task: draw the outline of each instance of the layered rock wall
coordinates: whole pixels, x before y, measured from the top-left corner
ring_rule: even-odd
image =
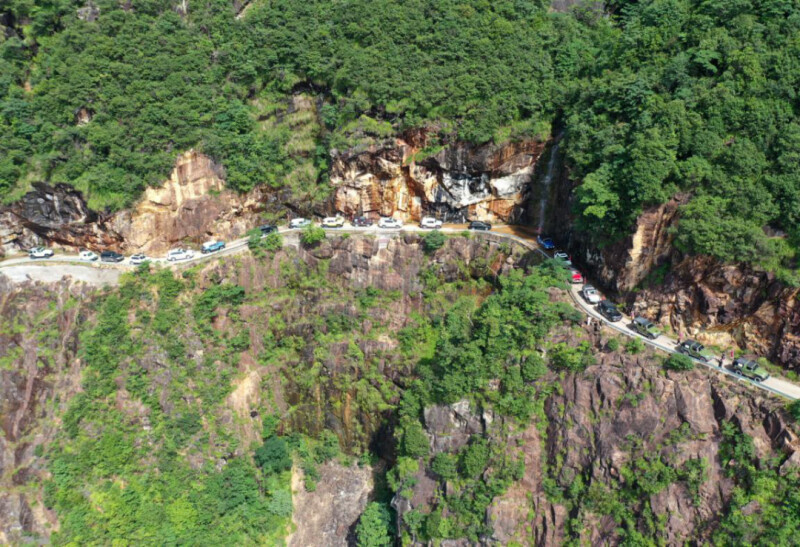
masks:
[[[447,220],[479,219],[500,222],[514,221],[521,218],[536,164],[544,148],[544,143],[537,140],[526,140],[499,145],[489,144],[479,146],[460,143],[449,145],[432,154],[426,156],[424,139],[421,143],[410,137],[372,146],[365,150],[334,152],[330,183],[335,187],[334,208],[350,217],[364,214],[376,216],[392,216],[405,220],[417,220],[425,214],[437,214]]]

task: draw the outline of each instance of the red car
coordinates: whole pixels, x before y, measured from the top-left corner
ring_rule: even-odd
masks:
[[[583,283],[584,281],[582,274],[577,270],[574,269],[570,271],[571,279],[571,283],[576,284]]]

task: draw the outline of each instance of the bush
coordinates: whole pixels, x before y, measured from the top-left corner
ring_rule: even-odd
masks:
[[[326,233],[324,229],[320,227],[312,225],[310,225],[303,229],[300,235],[300,240],[303,245],[310,246],[314,245],[322,241],[326,238]]]
[[[432,471],[444,480],[448,480],[456,478],[458,473],[457,468],[457,460],[455,456],[447,453],[439,453],[433,459],[431,467]]]
[[[589,347],[587,343],[583,343],[578,347],[573,347],[561,342],[553,347],[550,352],[550,362],[552,367],[557,370],[566,370],[574,372],[582,371],[587,367],[593,364],[594,360]]]
[[[684,371],[692,370],[694,367],[694,363],[691,358],[683,354],[677,353],[673,353],[664,361],[664,367],[669,370]]]
[[[281,249],[283,245],[283,239],[280,233],[276,232],[272,232],[263,239],[261,243],[263,248],[267,251],[271,252],[275,252]]]
[[[401,449],[403,455],[413,458],[418,458],[427,455],[429,451],[429,440],[421,425],[417,422],[414,422],[406,427],[403,432]]]
[[[422,239],[424,248],[426,252],[431,252],[435,251],[439,249],[445,244],[446,238],[444,234],[438,230],[435,230],[424,235]]]
[[[460,456],[460,466],[461,474],[464,478],[475,479],[480,476],[488,465],[490,453],[490,448],[488,442],[484,439],[478,438],[462,450]]]
[[[800,399],[791,403],[787,407],[787,411],[796,421],[800,422]]]
[[[620,345],[619,340],[616,338],[612,338],[610,339],[609,339],[606,345],[609,351],[614,352],[618,350]]]
[[[356,529],[357,545],[360,547],[375,547],[388,546],[394,544],[394,530],[392,514],[390,510],[385,504],[377,502],[371,502],[367,506],[359,519]]]
[[[256,450],[254,458],[256,464],[266,473],[276,473],[287,470],[291,467],[292,461],[287,443],[281,438],[273,436],[265,440],[261,447]]]
[[[626,352],[632,355],[635,355],[645,350],[645,346],[641,339],[637,338],[631,338],[625,345]]]

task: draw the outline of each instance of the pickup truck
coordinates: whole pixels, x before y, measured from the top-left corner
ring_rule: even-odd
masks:
[[[442,221],[437,219],[433,217],[423,217],[420,222],[420,228],[427,229],[441,229],[443,224]]]
[[[676,350],[691,357],[707,363],[714,359],[714,354],[700,343],[693,340],[684,340],[678,344]]]
[[[202,246],[201,252],[204,254],[215,252],[221,250],[225,248],[225,243],[221,241],[212,240],[204,243]]]
[[[289,223],[289,228],[292,229],[304,228],[311,225],[311,220],[303,218],[293,218]]]
[[[54,254],[53,250],[42,247],[35,247],[29,250],[29,257],[32,259],[47,258],[51,258]]]

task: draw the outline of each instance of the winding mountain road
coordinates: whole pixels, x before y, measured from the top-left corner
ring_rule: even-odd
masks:
[[[88,262],[80,259],[78,255],[56,254],[53,258],[33,260],[27,257],[10,258],[0,262],[0,274],[4,274],[17,281],[26,280],[54,281],[64,275],[70,275],[81,280],[93,280],[98,283],[116,283],[119,273],[136,268],[127,261],[116,263]],[[618,323],[609,322],[591,305],[581,298],[578,285],[573,285],[569,292],[574,304],[591,318],[628,337],[641,339],[644,343],[662,352],[676,353],[677,341],[663,334],[653,340],[645,339],[629,328],[632,318],[626,316]],[[772,377],[762,382],[756,382],[740,376],[729,369],[694,359],[695,363],[738,382],[747,384],[751,387],[792,400],[800,400],[800,386],[781,378]],[[488,234],[513,241],[547,258],[553,258],[539,246],[533,233],[521,226],[501,225],[493,227],[492,232],[471,232],[476,235]],[[198,252],[192,259],[169,263],[165,258],[152,258],[152,263],[178,267],[189,266],[239,252],[247,248],[247,238],[241,238],[226,244],[226,249],[205,255]],[[397,234],[403,231],[418,232],[428,232],[415,225],[406,225],[399,229],[382,229],[374,227],[349,227],[325,229],[330,232],[355,233],[364,233],[377,236]],[[446,225],[440,230],[445,233],[456,234],[466,230],[466,225]],[[280,234],[296,234],[302,230],[296,229],[280,228]]]

